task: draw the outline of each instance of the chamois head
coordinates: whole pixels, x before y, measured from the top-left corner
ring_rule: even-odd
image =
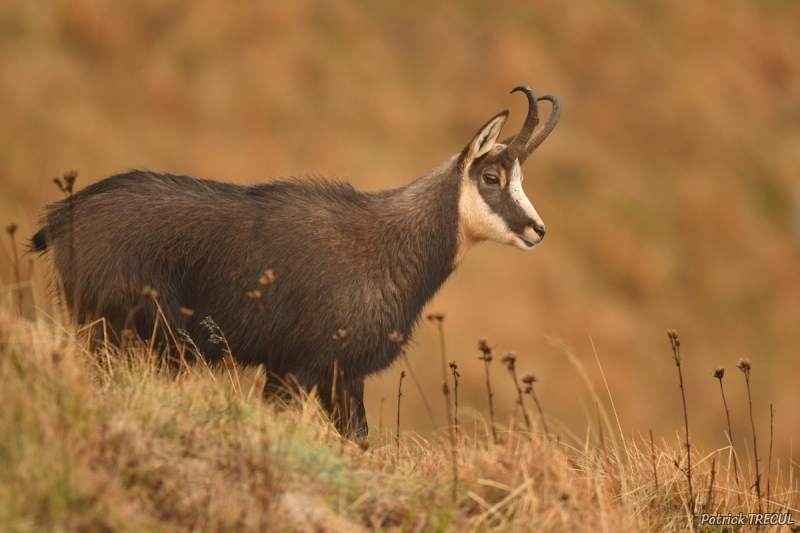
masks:
[[[478,242],[489,240],[505,244],[512,244],[523,250],[530,250],[543,239],[545,232],[544,224],[522,189],[523,176],[521,166],[527,158],[544,140],[554,128],[560,116],[560,104],[555,96],[547,95],[537,98],[527,86],[518,86],[511,92],[522,91],[527,95],[529,106],[527,118],[519,133],[501,142],[496,141],[510,111],[505,110],[487,122],[460,155],[458,167],[461,171],[462,187],[459,201],[460,247],[457,261],[461,259],[468,248]],[[552,111],[545,125],[538,130],[538,100],[549,100],[552,104]]]

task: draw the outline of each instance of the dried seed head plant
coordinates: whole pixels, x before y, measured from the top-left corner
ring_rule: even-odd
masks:
[[[15,237],[18,227],[16,223],[12,222],[5,228],[6,232],[9,236],[11,245],[11,257],[12,267],[15,284],[15,290],[17,294],[17,311],[20,316],[22,315],[23,307],[23,301],[22,282],[20,272],[19,259]]]
[[[68,222],[68,253],[67,280],[63,279],[63,272],[61,278],[57,282],[60,287],[64,303],[68,309],[69,296],[66,291],[66,287],[69,286],[73,292],[72,296],[73,302],[72,317],[77,316],[80,305],[81,288],[77,283],[76,253],[75,240],[75,224],[74,215],[75,207],[73,190],[78,174],[76,170],[69,170],[63,174],[62,178],[54,177],[52,180],[55,184],[67,198],[68,206],[67,218]],[[73,336],[77,339],[77,322],[74,326],[74,332]]]
[[[771,401],[769,405],[770,413],[770,440],[768,458],[767,486],[766,497],[768,509],[769,510],[771,490],[771,475],[772,461],[773,439],[773,429],[774,413],[773,404]]]
[[[450,444],[450,448],[453,480],[452,491],[452,497],[454,503],[457,499],[458,475],[457,446],[454,427],[455,423],[453,418],[450,397],[450,392],[447,380],[447,365],[445,339],[443,325],[445,315],[442,313],[430,313],[426,318],[437,325],[440,341],[440,350],[442,377],[441,388],[445,403],[445,408],[447,420],[447,428]]]
[[[738,467],[738,458],[735,452],[735,448],[733,444],[732,430],[730,417],[730,413],[728,408],[723,386],[723,380],[725,372],[724,366],[716,366],[713,376],[720,381],[719,382],[720,390],[725,411],[728,430],[728,434],[727,436],[730,447],[730,453],[733,460],[735,481],[738,487],[739,482]]]
[[[740,358],[736,366],[741,370],[745,377],[749,408],[749,412],[753,439],[753,448],[755,475],[755,480],[752,486],[755,490],[758,504],[758,511],[762,512],[761,477],[757,447],[757,437],[754,420],[750,382],[750,374],[752,367],[750,360],[746,358]]]
[[[517,355],[513,352],[509,352],[500,360],[508,369],[511,375],[517,395],[517,403],[523,414],[523,415],[528,433],[532,433],[532,426],[531,421],[524,404],[523,399],[523,394],[516,375],[515,365]]]
[[[400,345],[400,358],[405,365],[422,399],[427,412],[431,421],[432,426],[434,430],[438,430],[438,425],[432,409],[422,386],[412,368],[408,359],[408,355],[405,347],[403,344],[406,340],[404,335],[395,330],[389,336],[390,342]]]
[[[478,339],[478,348],[481,353],[480,360],[484,362],[486,384],[492,436],[494,444],[497,445],[498,443],[493,404],[493,394],[491,389],[490,374],[490,364],[493,359],[493,347],[490,347],[486,338],[482,337]]]
[[[548,428],[546,419],[541,405],[535,392],[534,385],[538,380],[533,373],[526,373],[522,378],[522,382],[526,385],[524,392],[531,396],[538,410],[547,442],[549,443],[550,439],[550,434]]]
[[[401,371],[398,384],[397,403],[396,433],[395,438],[396,445],[399,450],[400,447],[400,412],[401,408],[402,388],[402,382],[406,375],[405,371]]]
[[[458,393],[459,379],[461,376],[458,370],[458,366],[454,359],[449,362],[449,367],[451,370],[452,375],[454,384],[454,428],[457,435],[459,430],[458,407]]]
[[[691,446],[689,432],[687,405],[683,377],[681,369],[681,353],[680,349],[681,343],[676,329],[668,329],[667,331],[673,354],[673,358],[677,367],[683,407],[685,431],[685,440],[684,444],[686,452],[687,466],[684,472],[687,481],[689,497],[689,508],[692,519],[694,519],[695,513],[695,500],[692,482],[692,461]]]
[[[264,273],[259,279],[259,283],[264,286],[270,285],[275,282],[275,277],[274,273],[272,269],[268,269],[264,271]]]

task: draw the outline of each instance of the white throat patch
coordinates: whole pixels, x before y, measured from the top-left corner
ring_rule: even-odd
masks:
[[[470,179],[465,179],[462,184],[461,194],[459,200],[459,246],[455,261],[457,266],[471,247],[480,242],[488,240],[504,243],[510,243],[513,239],[513,235],[502,218],[491,210],[481,196],[475,184]]]
[[[508,188],[511,195],[514,200],[526,214],[538,224],[542,226],[542,222],[530,201],[527,197],[522,188],[522,174],[520,165],[518,161],[515,161],[509,180]]]

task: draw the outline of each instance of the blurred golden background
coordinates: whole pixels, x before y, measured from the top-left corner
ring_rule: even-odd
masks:
[[[604,390],[592,344],[602,364],[624,432],[630,437],[653,429],[657,438],[675,439],[683,431],[680,395],[665,328],[677,327],[682,339],[690,426],[696,443],[710,449],[725,446],[725,418],[713,367],[727,366],[725,383],[739,454],[750,434],[744,378],[734,366],[740,356],[752,359],[754,406],[760,443],[769,438],[768,402],[775,402],[775,453],[784,465],[793,439],[800,437],[800,48],[800,3],[793,0],[576,0],[572,2],[435,2],[129,0],[4,0],[0,5],[0,222],[19,222],[18,243],[32,235],[42,205],[62,197],[50,179],[71,168],[79,171],[79,188],[132,167],[242,183],[311,172],[340,177],[368,191],[405,184],[462,149],[484,122],[507,106],[513,111],[505,133],[516,133],[525,115],[525,98],[507,93],[519,83],[560,97],[564,111],[558,127],[526,165],[525,190],[548,227],[547,240],[531,254],[489,243],[473,250],[429,308],[444,313],[448,358],[457,360],[462,376],[460,410],[488,413],[476,337],[486,335],[503,352],[517,351],[519,372],[536,372],[537,391],[546,415],[562,424],[559,434],[596,432],[592,395],[559,344],[570,346],[600,391]],[[437,330],[424,322],[409,357],[442,424]],[[385,426],[393,425],[399,365],[368,381],[368,415],[376,430],[382,401]],[[403,428],[429,434],[432,427],[411,381],[405,381]],[[499,418],[506,421],[515,401],[506,371],[496,361],[492,374]],[[13,278],[6,258],[0,261],[0,278],[7,286]],[[40,278],[47,263],[36,261]]]

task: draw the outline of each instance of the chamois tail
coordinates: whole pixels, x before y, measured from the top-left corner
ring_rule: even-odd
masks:
[[[46,227],[39,230],[30,240],[28,244],[28,252],[44,252],[48,249],[47,231]]]

